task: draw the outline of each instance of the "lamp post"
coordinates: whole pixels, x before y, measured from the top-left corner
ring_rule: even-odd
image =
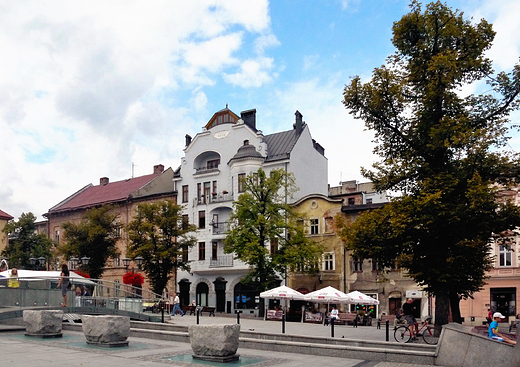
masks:
[[[77,263],[78,265],[79,259],[75,257],[72,257],[68,260],[70,261],[72,266],[71,265],[71,270],[75,270]]]
[[[129,270],[128,269],[131,259],[125,257],[125,258],[122,259],[123,263],[125,267],[125,270]]]
[[[29,261],[30,263],[33,268],[36,267],[36,270],[40,270],[40,267],[44,267],[46,263],[46,258],[42,256],[38,258],[33,257],[29,258]]]
[[[137,265],[139,270],[141,270],[144,259],[140,256],[138,256],[133,260],[135,261]]]

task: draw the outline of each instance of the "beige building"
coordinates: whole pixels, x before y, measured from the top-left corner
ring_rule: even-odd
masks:
[[[3,230],[8,222],[13,219],[13,217],[7,213],[1,210],[0,211],[0,253],[6,248],[8,243],[8,239],[7,235],[3,233]]]
[[[53,207],[44,215],[48,220],[49,237],[59,244],[63,241],[63,222],[80,222],[83,218],[86,210],[106,204],[114,204],[114,211],[121,229],[120,238],[117,245],[121,257],[108,260],[106,269],[103,275],[104,280],[122,282],[123,274],[131,269],[139,271],[137,265],[132,262],[127,269],[124,265],[122,259],[127,257],[126,252],[129,237],[124,229],[133,218],[139,204],[153,202],[162,199],[171,199],[176,201],[177,193],[173,182],[174,172],[171,168],[164,170],[164,165],[156,165],[153,169],[153,174],[137,177],[111,183],[107,177],[100,178],[100,185],[89,184]],[[74,264],[69,263],[69,267],[73,270]],[[173,292],[175,280],[171,281]],[[146,281],[143,288],[147,288]]]
[[[491,247],[492,254],[494,257],[494,268],[487,273],[488,279],[482,290],[474,294],[474,297],[460,302],[461,314],[466,324],[480,325],[485,321],[489,308],[493,313],[499,311],[507,318],[502,321],[507,323],[514,319],[520,312],[516,301],[520,295],[520,262],[519,258],[520,246],[520,237],[517,235],[509,248],[493,243]],[[520,206],[519,187],[511,189],[504,189],[498,192],[498,201],[510,201]]]

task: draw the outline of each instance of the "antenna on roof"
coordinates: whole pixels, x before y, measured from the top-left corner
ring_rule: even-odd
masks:
[[[228,103],[226,103],[226,109],[228,109]]]

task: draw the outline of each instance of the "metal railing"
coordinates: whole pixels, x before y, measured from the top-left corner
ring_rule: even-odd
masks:
[[[76,278],[71,278],[71,286],[67,293],[67,306],[73,307],[105,308],[110,310],[127,311],[136,313],[155,312],[161,296],[150,291],[124,284],[100,279]],[[63,302],[62,291],[57,286],[60,278],[41,277],[22,278],[18,278],[19,287],[14,288],[8,287],[8,278],[0,278],[0,308],[6,310],[11,309],[42,308],[53,308],[61,306]]]

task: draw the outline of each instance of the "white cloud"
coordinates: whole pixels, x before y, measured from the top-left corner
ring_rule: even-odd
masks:
[[[270,72],[274,64],[273,58],[261,57],[256,59],[249,59],[241,63],[239,72],[233,74],[223,73],[223,77],[225,81],[236,86],[241,86],[242,88],[259,87],[266,83],[269,83],[272,79]]]

